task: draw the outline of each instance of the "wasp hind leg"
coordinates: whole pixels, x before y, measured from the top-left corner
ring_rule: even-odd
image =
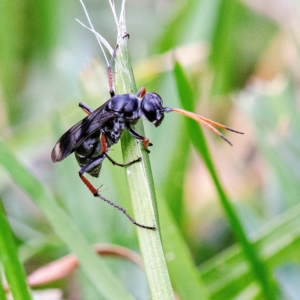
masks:
[[[106,157],[115,164],[120,166],[124,166],[130,165],[142,159],[140,158],[138,159],[129,163],[123,165],[115,162],[110,158],[108,157],[106,153],[102,153],[102,154],[87,165],[81,168],[78,173],[80,178],[94,196],[97,197],[112,206],[120,211],[129,219],[131,223],[139,227],[152,230],[156,230],[156,226],[147,226],[139,223],[134,220],[127,212],[124,208],[118,205],[103,197],[99,192],[90,182],[83,174],[88,171],[93,169],[97,165],[101,164]]]
[[[83,182],[88,188],[93,195],[96,196],[98,195],[98,191],[89,181],[83,174],[90,171],[91,170],[97,166],[101,164],[106,157],[105,153],[103,153],[98,157],[96,158],[88,164],[81,168],[78,173],[80,178]]]

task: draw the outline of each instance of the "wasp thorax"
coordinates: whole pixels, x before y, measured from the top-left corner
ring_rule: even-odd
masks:
[[[121,115],[126,119],[130,119],[130,121],[137,120],[140,116],[140,102],[138,98],[134,95],[128,94],[125,94],[121,95],[116,95],[112,98],[108,104],[108,109],[117,113]]]
[[[152,93],[147,93],[143,99],[142,102],[141,106],[142,112],[146,118],[156,126],[159,126],[162,121],[164,117],[164,109],[162,105],[162,100],[161,98],[158,94],[150,92]]]

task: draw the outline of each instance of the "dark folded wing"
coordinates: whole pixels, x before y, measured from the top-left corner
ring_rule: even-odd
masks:
[[[53,162],[58,162],[62,160],[72,153],[75,149],[79,146],[91,135],[98,130],[99,130],[108,122],[115,118],[115,114],[105,111],[106,103],[98,108],[85,118],[76,124],[67,131],[58,141],[52,151],[51,156]]]

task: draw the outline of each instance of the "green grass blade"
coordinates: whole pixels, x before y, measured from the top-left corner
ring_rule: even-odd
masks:
[[[101,295],[106,299],[133,299],[131,295],[126,291],[118,280],[111,272],[104,260],[100,259],[93,251],[91,246],[87,244],[79,229],[77,227],[67,215],[55,202],[51,195],[41,184],[17,159],[0,139],[0,163],[7,171],[15,183],[30,196],[30,197],[42,210],[52,225],[56,233],[68,246],[70,250],[76,254],[80,262],[80,265],[85,274]]]
[[[231,77],[227,75],[232,73],[233,64],[232,49],[233,44],[232,41],[232,27],[231,27],[234,22],[235,14],[235,10],[237,9],[238,1],[236,0],[230,0],[226,1],[221,1],[219,5],[219,14],[218,21],[216,25],[216,32],[219,34],[215,34],[212,42],[212,46],[211,61],[218,70],[214,83],[214,93],[220,93],[229,92],[231,81],[230,83]]]
[[[5,213],[1,205],[0,206],[0,260],[3,266],[7,281],[14,299],[25,300],[30,300],[31,298],[26,282],[26,277],[24,269],[18,258],[17,248],[14,239],[10,226],[5,215]],[[6,299],[1,297],[1,292],[0,294],[0,299]],[[2,292],[4,290],[1,288]]]
[[[126,169],[126,173],[133,207],[134,214],[136,221],[145,225],[151,226],[155,225],[159,230],[154,231],[141,228],[137,228],[138,237],[143,258],[147,277],[152,297],[152,299],[173,299],[174,297],[165,259],[160,234],[155,192],[150,163],[148,154],[135,139],[130,136],[128,132],[124,132],[121,139],[124,162],[132,161],[138,157],[142,157],[142,161],[131,166]],[[116,92],[120,94],[136,92],[136,88],[128,51],[127,46],[123,40],[119,45],[116,68]],[[144,135],[144,130],[141,120],[134,128],[142,135]]]
[[[23,110],[22,103],[17,100],[18,95],[24,84],[23,79],[28,75],[29,65],[33,57],[38,53],[45,59],[54,45],[53,42],[58,31],[58,22],[55,20],[59,14],[60,2],[56,0],[49,2],[24,2],[21,0],[17,0],[13,2],[7,1],[0,1],[0,17],[2,25],[0,28],[0,41],[1,45],[0,52],[0,66],[1,72],[0,77],[2,89],[2,101],[4,101],[7,107],[8,119],[11,124],[17,124],[19,120],[23,117]],[[19,18],[15,16],[23,16]]]
[[[261,58],[261,53],[268,45],[273,35],[277,30],[275,24],[269,19],[265,17],[246,6],[243,2],[236,0],[229,0],[225,1],[218,1],[217,17],[214,26],[214,31],[212,35],[210,62],[214,70],[214,76],[212,90],[212,94],[225,94],[234,90],[242,88],[244,86],[254,70],[253,68]],[[259,30],[260,34],[256,35]]]
[[[287,261],[299,264],[300,258],[298,253],[300,238],[300,206],[299,204],[273,220],[253,234],[253,242],[255,246],[259,250],[264,261],[269,267],[274,268]],[[201,265],[199,270],[201,277],[211,294],[213,299],[217,299],[226,294],[228,298],[233,298],[236,294],[241,292],[246,286],[251,284],[255,279],[252,274],[251,270],[246,263],[245,258],[239,245],[234,245]]]
[[[199,15],[201,12],[200,8],[203,3],[203,0],[189,0],[188,3],[189,4],[182,2],[176,12],[172,17],[160,30],[160,35],[158,39],[157,38],[158,43],[157,47],[158,52],[164,52],[171,49],[176,45],[183,43],[188,40],[189,43],[192,34],[196,31],[197,33],[197,27],[199,22]],[[196,26],[195,22],[198,23]],[[187,35],[187,31],[189,34]]]
[[[160,199],[158,205],[161,217],[162,235],[164,243],[164,248],[166,255],[167,263],[173,285],[176,292],[181,300],[198,299],[208,299],[208,293],[203,283],[199,277],[192,258],[187,246],[166,203],[165,199]]]
[[[202,158],[212,178],[220,199],[221,204],[226,214],[232,229],[237,239],[240,243],[243,249],[244,253],[252,268],[253,272],[261,286],[262,291],[267,299],[276,299],[274,287],[267,269],[260,259],[259,255],[247,238],[246,234],[238,217],[226,194],[224,189],[220,181],[212,160],[201,127],[196,127],[194,122],[190,120],[187,120],[187,124],[190,134],[191,139],[196,149]],[[190,111],[194,111],[193,102],[194,96],[185,74],[181,66],[177,63],[175,63],[174,73],[177,84],[178,92],[183,108]]]

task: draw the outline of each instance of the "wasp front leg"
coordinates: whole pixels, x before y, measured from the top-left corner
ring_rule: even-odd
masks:
[[[142,136],[139,134],[133,129],[129,126],[127,127],[129,132],[133,137],[137,139],[142,140],[143,144],[144,147],[147,152],[150,153],[150,149],[149,151],[148,147],[153,145],[154,144],[150,143],[149,139],[143,136]]]

